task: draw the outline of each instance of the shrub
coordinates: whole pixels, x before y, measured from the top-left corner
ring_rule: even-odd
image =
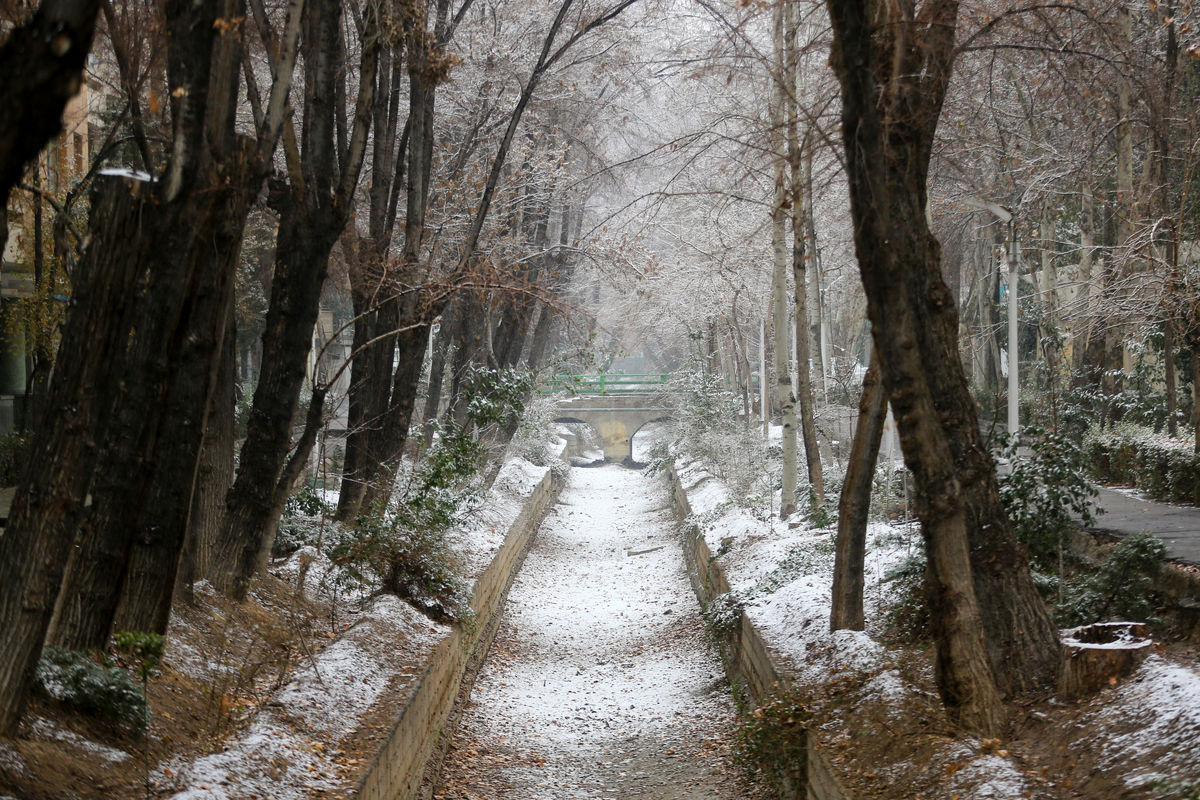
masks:
[[[60,648],[45,648],[36,669],[35,678],[42,691],[67,707],[103,718],[112,723],[124,726],[139,735],[144,733],[148,720],[148,710],[142,689],[134,683],[128,671],[123,668],[96,663],[85,654]]]
[[[144,686],[160,662],[164,653],[165,639],[160,633],[122,631],[115,634],[113,638],[115,646],[129,655],[136,663],[139,677]]]
[[[744,600],[731,591],[716,596],[703,607],[702,616],[706,626],[706,631],[719,643],[735,631],[740,624],[744,610]]]
[[[737,752],[742,762],[752,774],[761,776],[778,789],[802,790],[807,772],[807,725],[812,715],[808,702],[798,689],[778,689],[765,698],[746,718],[738,736]]]
[[[1066,535],[1075,526],[1077,517],[1085,525],[1093,525],[1097,492],[1088,479],[1083,449],[1067,434],[1049,432],[1032,427],[1026,429],[1024,436],[1032,453],[1018,457],[1015,441],[1007,441],[1003,451],[1012,465],[1010,473],[1000,477],[1000,499],[1019,539],[1026,544],[1036,565],[1043,569],[1051,569],[1057,559],[1061,562],[1066,546]]]
[[[1166,555],[1166,547],[1160,540],[1148,533],[1139,533],[1126,536],[1108,554],[1098,568],[1083,575],[1081,579],[1064,586],[1064,599],[1057,610],[1060,622],[1065,625],[1081,625],[1116,618],[1128,620],[1151,621],[1154,608],[1152,586],[1155,578],[1160,574]]]
[[[319,547],[326,533],[333,527],[334,523],[328,519],[334,510],[316,492],[312,487],[305,485],[290,497],[286,502],[272,546],[272,556],[278,558],[288,556],[305,546]]]
[[[1191,440],[1186,438],[1172,439],[1149,428],[1128,423],[1122,423],[1103,429],[1093,428],[1085,435],[1084,448],[1095,475],[1102,482],[1130,484],[1142,489],[1155,498],[1169,502],[1190,503],[1198,501],[1197,493],[1200,489],[1200,456],[1194,453]]]

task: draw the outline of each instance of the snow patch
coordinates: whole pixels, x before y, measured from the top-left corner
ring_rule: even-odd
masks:
[[[61,728],[52,721],[44,718],[35,718],[30,727],[35,736],[42,738],[68,743],[80,749],[91,751],[108,761],[114,763],[120,763],[129,758],[129,754],[121,750],[97,743],[75,733]]]

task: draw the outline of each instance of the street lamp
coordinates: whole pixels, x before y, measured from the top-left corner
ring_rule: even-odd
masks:
[[[1016,234],[1016,225],[1013,213],[1008,209],[995,203],[988,202],[973,196],[967,196],[962,199],[963,204],[977,209],[986,210],[1007,226],[1007,258],[1009,275],[1008,294],[1008,395],[1007,424],[1009,435],[1014,438],[1019,435],[1018,400],[1019,385],[1018,376],[1018,332],[1017,299],[1019,274],[1020,252]]]

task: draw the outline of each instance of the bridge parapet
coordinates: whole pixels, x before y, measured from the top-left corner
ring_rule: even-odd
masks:
[[[658,392],[670,379],[670,373],[611,374],[602,373],[586,375],[557,375],[545,382],[541,390],[543,394],[555,394],[559,392],[567,392],[579,395],[623,395],[628,394],[643,395]]]

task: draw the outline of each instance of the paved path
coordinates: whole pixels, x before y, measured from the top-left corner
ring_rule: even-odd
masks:
[[[739,788],[728,749],[735,711],[718,661],[702,640],[702,622],[683,567],[679,541],[660,481],[611,464],[600,468],[574,469],[558,504],[544,523],[513,586],[497,638],[475,684],[434,795],[438,799],[576,800],[584,798],[623,800],[747,800],[755,796]]]
[[[1145,531],[1157,535],[1167,546],[1169,555],[1172,559],[1200,565],[1200,507],[1172,505],[1146,499],[1130,490],[1099,487],[1100,495],[1097,502],[1106,512],[1098,516],[1095,529],[1120,535]]]

